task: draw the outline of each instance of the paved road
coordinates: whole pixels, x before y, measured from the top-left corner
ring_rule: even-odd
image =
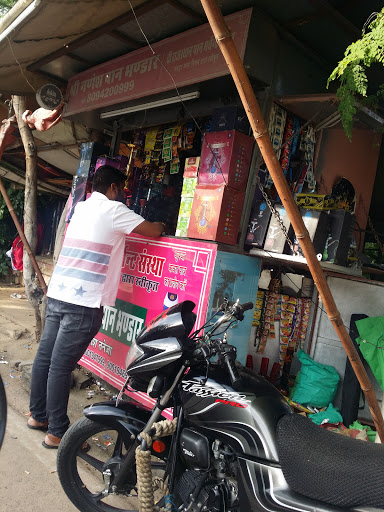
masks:
[[[33,512],[76,512],[77,508],[69,501],[61,487],[56,471],[56,450],[48,450],[42,447],[41,443],[44,437],[43,433],[39,431],[32,431],[26,427],[26,417],[8,406],[8,419],[5,439],[0,452],[0,512],[20,512],[24,511]]]

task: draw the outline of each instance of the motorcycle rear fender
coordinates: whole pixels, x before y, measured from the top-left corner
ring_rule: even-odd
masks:
[[[116,408],[116,401],[111,401],[96,403],[86,407],[83,412],[86,417],[91,420],[112,428],[111,429],[121,426],[128,431],[130,435],[134,435],[136,437],[145,427],[151,415],[151,411],[137,403],[132,401],[120,401],[119,405]]]

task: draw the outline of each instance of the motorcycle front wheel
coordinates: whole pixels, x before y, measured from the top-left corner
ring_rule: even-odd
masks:
[[[111,481],[113,486],[113,478],[120,464],[135,441],[123,427],[113,430],[104,425],[90,420],[86,418],[82,418],[72,425],[63,438],[59,446],[57,461],[58,475],[62,486],[66,494],[73,504],[82,512],[135,512],[139,510],[139,504],[136,483],[136,467],[132,468],[131,481],[126,483],[124,490],[117,494],[106,494],[105,474],[106,468],[112,472]],[[152,456],[151,464],[154,481],[164,478],[166,463],[162,459]],[[158,488],[155,492],[155,504],[161,507],[164,503],[164,493]],[[84,442],[88,443],[87,450],[84,450]]]

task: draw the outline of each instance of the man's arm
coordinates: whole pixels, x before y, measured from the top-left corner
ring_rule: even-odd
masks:
[[[145,220],[137,226],[131,231],[134,233],[150,237],[154,237],[155,238],[160,236],[163,232],[165,228],[165,224],[160,222],[150,222]]]

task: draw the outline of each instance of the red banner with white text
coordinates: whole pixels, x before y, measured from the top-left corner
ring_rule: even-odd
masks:
[[[69,81],[67,91],[67,102],[64,115],[67,116],[82,112],[93,110],[174,89],[176,84],[178,88],[229,74],[229,70],[218,46],[209,24],[205,24],[159,42],[152,45],[156,55],[154,55],[148,46],[89,69],[74,76]],[[226,22],[232,33],[235,44],[242,59],[244,56],[252,10],[250,8],[225,17]]]

